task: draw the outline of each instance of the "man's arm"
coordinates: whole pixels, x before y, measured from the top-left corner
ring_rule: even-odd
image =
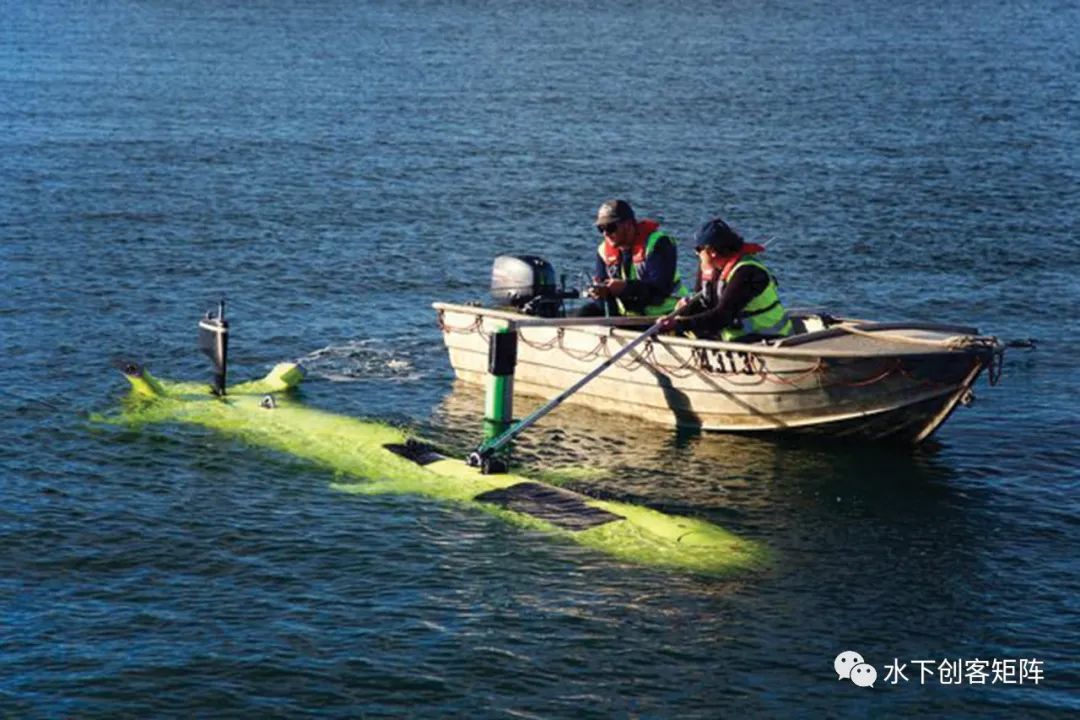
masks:
[[[607,267],[603,260],[598,253],[594,253],[595,260],[594,265],[593,281],[597,284],[603,283],[607,278]]]

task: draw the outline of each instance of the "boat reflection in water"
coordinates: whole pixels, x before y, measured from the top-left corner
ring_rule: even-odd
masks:
[[[918,449],[875,443],[822,442],[820,438],[799,435],[759,434],[721,434],[674,428],[667,429],[612,413],[596,412],[580,406],[562,406],[516,438],[512,457],[531,472],[590,494],[657,505],[668,511],[716,513],[728,519],[733,512],[750,522],[756,514],[774,516],[778,508],[800,502],[817,494],[831,498],[857,493],[867,500],[878,494],[887,507],[891,493],[924,495],[940,492],[954,473],[935,458],[931,445]],[[421,431],[424,436],[464,454],[475,446],[483,431],[484,390],[457,380]],[[516,398],[516,414],[521,418],[536,409],[543,401],[533,397]]]
[[[976,633],[963,604],[970,593],[989,592],[997,579],[986,568],[982,523],[993,497],[970,484],[931,443],[917,448],[886,444],[827,442],[808,436],[724,434],[663,428],[615,414],[564,405],[517,438],[513,457],[528,468],[527,472],[586,494],[645,505],[669,513],[701,518],[768,546],[771,560],[763,579],[762,598],[798,597],[798,606],[780,614],[761,612],[762,622],[797,622],[815,626],[824,638],[843,626],[859,637],[871,637],[877,622],[908,628],[916,614],[930,644],[933,636],[956,631]],[[436,408],[421,433],[463,453],[474,447],[482,432],[484,391],[459,380]],[[740,584],[678,585],[680,592],[711,596],[737,590]],[[848,617],[843,611],[868,594],[878,599],[873,613]],[[538,398],[518,398],[517,416],[525,416],[541,404]],[[927,586],[940,595],[933,610],[927,609]],[[924,637],[914,628],[912,637]]]

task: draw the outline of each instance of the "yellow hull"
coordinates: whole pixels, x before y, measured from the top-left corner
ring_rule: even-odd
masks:
[[[224,397],[213,396],[205,385],[158,380],[134,364],[123,368],[133,390],[125,405],[120,421],[135,424],[151,422],[184,422],[208,427],[255,444],[282,451],[356,479],[335,484],[342,491],[361,494],[413,494],[470,505],[514,523],[590,547],[625,562],[709,574],[721,574],[758,567],[767,558],[765,548],[703,520],[669,514],[626,503],[600,500],[513,474],[484,474],[460,460],[441,456],[388,425],[330,413],[305,406],[284,392],[300,382],[303,370],[294,364],[281,364],[261,380],[233,386]]]

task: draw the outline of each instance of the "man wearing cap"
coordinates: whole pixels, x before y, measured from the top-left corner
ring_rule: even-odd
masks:
[[[722,220],[717,218],[702,225],[695,234],[695,247],[700,263],[696,286],[700,294],[681,308],[680,316],[663,319],[661,329],[693,334],[695,337],[728,341],[753,342],[766,339],[784,337],[792,333],[792,323],[779,298],[775,277],[756,256],[765,250],[761,245],[748,243]]]
[[[603,202],[598,211],[594,225],[604,238],[598,246],[593,285],[588,295],[595,300],[578,310],[578,316],[598,316],[603,314],[657,316],[671,312],[680,298],[688,295],[678,274],[676,249],[674,240],[660,229],[657,221],[649,219],[637,220],[630,205],[625,200],[614,199]]]

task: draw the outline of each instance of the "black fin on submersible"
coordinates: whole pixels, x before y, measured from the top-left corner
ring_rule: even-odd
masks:
[[[142,365],[134,361],[123,358],[117,357],[112,360],[112,365],[125,375],[131,377],[142,377],[144,369]]]
[[[228,324],[224,316],[225,310],[225,302],[223,298],[219,303],[216,316],[213,311],[208,311],[199,323],[198,341],[200,349],[209,356],[214,364],[214,378],[212,388],[215,395],[224,396],[225,392],[227,370]]]
[[[422,466],[446,459],[446,456],[433,446],[413,439],[409,439],[403,444],[386,444],[382,446],[393,453]]]
[[[570,491],[530,481],[525,481],[511,486],[488,491],[475,496],[474,500],[487,503],[542,519],[564,529],[575,531],[581,531],[623,519],[620,515],[586,504],[582,496]]]

